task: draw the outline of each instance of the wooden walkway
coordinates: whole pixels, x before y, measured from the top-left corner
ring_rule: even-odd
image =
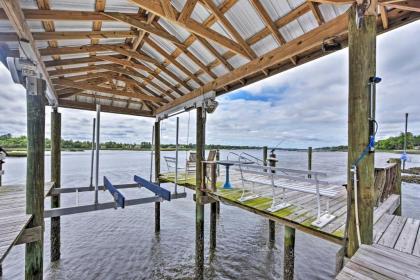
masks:
[[[217,192],[208,192],[208,195],[214,199],[223,203],[241,208],[277,222],[341,245],[343,244],[347,214],[347,193],[344,186],[339,196],[330,200],[330,214],[337,216],[334,220],[322,228],[318,228],[310,224],[317,219],[317,204],[316,195],[294,191],[287,191],[287,202],[292,205],[280,211],[272,213],[266,210],[271,206],[272,201],[271,190],[271,186],[256,186],[261,197],[244,202],[238,201],[242,194],[242,185],[239,172],[232,169],[230,175],[233,188],[227,190],[220,187],[224,179],[223,173],[218,178],[218,188]],[[375,222],[379,220],[385,213],[391,213],[399,206],[399,197],[394,195],[384,202],[382,207],[379,207],[375,212]],[[195,178],[190,177],[185,180],[185,175],[180,173],[178,184],[186,187],[195,190]],[[161,182],[174,182],[174,178],[173,174],[164,174],[160,178]],[[325,210],[326,199],[322,197],[321,204]]]
[[[0,189],[0,258],[0,264],[1,264],[11,249],[18,241],[32,217],[32,215],[26,214],[26,200],[25,185],[14,185],[12,186],[1,186]],[[49,182],[50,183],[45,183],[45,196],[48,196],[54,184]]]

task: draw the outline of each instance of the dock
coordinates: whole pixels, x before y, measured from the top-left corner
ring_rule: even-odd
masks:
[[[26,200],[25,185],[12,185],[8,186],[0,186],[0,222],[1,226],[0,233],[0,265],[11,250],[13,246],[27,242],[31,235],[33,235],[33,230],[26,232],[27,226],[33,217],[33,215],[26,214]],[[50,182],[45,184],[45,188],[44,195],[45,197],[49,196],[51,190],[54,186],[54,184]]]

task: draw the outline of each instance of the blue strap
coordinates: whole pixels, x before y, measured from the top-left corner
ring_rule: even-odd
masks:
[[[361,154],[358,159],[354,162],[353,166],[357,166],[365,157],[367,155],[368,155],[372,148],[373,149],[375,146],[375,138],[374,136],[370,136],[368,145],[366,147]]]
[[[407,161],[408,160],[408,156],[406,152],[404,152],[401,156],[401,160],[403,161]]]

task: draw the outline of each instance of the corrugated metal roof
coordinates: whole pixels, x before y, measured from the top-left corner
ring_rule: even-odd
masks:
[[[195,42],[187,49],[190,51],[206,65],[210,63],[215,60],[215,56],[203,46],[201,42],[197,41],[193,41]]]
[[[190,33],[184,29],[180,27],[176,26],[169,22],[161,18],[158,21],[158,22],[163,28],[176,37],[179,41],[184,42],[190,35]]]
[[[213,68],[212,71],[215,74],[219,77],[224,75],[228,73],[229,73],[229,71],[223,64],[219,64],[219,65]]]
[[[177,77],[181,78],[181,80],[184,80],[188,78],[188,75],[186,74],[178,68],[172,64],[171,64],[166,67],[169,71],[170,71],[174,73]]]
[[[94,11],[95,9],[95,0],[53,0],[55,1],[50,1],[50,8],[53,10],[64,10],[68,9],[84,11]]]
[[[197,3],[190,17],[200,23],[203,23],[211,14],[201,3]]]
[[[177,57],[176,60],[189,70],[190,72],[194,73],[198,71],[200,69],[198,65],[191,60],[188,56],[182,53],[182,54]]]
[[[177,47],[171,42],[163,38],[153,34],[150,34],[149,37],[150,38],[156,43],[163,49],[168,53],[170,54],[175,51]]]
[[[273,37],[274,36],[270,35],[264,38],[251,46],[252,48],[258,56],[264,55],[266,53],[280,46],[278,44],[276,41]]]
[[[145,52],[145,53],[159,61],[161,63],[166,59],[159,53],[149,45],[146,43],[144,44],[143,45],[141,49]]]

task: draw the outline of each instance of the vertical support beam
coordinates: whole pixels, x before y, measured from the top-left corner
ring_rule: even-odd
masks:
[[[216,248],[217,225],[217,202],[214,202],[210,204],[210,249],[213,250]],[[215,163],[211,163],[210,166],[211,189],[212,191],[216,191],[217,172]]]
[[[26,77],[27,101],[27,152],[26,197],[26,213],[34,216],[27,228],[37,227],[40,226],[44,229],[44,167],[45,133],[45,94],[46,84],[44,80],[33,77]],[[25,263],[25,279],[43,280],[43,250],[44,230],[41,230],[41,240],[26,244]]]
[[[155,154],[155,183],[159,185],[160,167],[160,121],[156,121],[158,122],[155,122],[154,134]],[[155,202],[155,233],[159,233],[160,231],[160,202]]]
[[[312,169],[312,147],[308,147],[308,171],[311,171]],[[311,178],[311,176],[312,175],[308,174],[308,178]]]
[[[355,202],[356,198],[358,202],[358,215],[360,227],[361,243],[367,245],[372,244],[373,236],[374,177],[374,153],[367,154],[359,163],[357,167],[357,198],[354,197],[354,183],[351,170],[353,165],[368,145],[369,141],[369,113],[370,109],[369,86],[369,78],[375,76],[376,68],[376,15],[365,15],[359,28],[356,23],[356,7],[354,6],[350,9],[349,16],[349,88],[348,131],[348,196],[352,198],[349,210],[347,256],[350,257],[354,255],[358,248],[358,242],[356,225]]]
[[[401,174],[401,159],[397,158],[393,158],[389,160],[389,163],[396,163],[396,168],[395,173],[396,171],[395,178],[395,184],[394,188],[393,193],[399,195],[399,201],[400,199],[399,207],[395,210],[394,214],[400,216],[401,216],[402,212],[402,204],[401,189],[402,185]]]
[[[97,103],[96,108],[96,156],[96,165],[95,170],[96,168],[95,177],[95,198],[94,200],[95,204],[98,204],[98,198],[99,178],[99,165],[100,157],[99,159],[100,145],[100,117],[101,105]]]
[[[404,149],[404,154],[406,154],[407,148],[407,141],[408,125],[408,113],[406,113],[405,116],[405,127],[404,140],[404,144],[403,151]],[[403,170],[405,170],[406,163],[406,159],[404,159],[403,162]]]
[[[176,120],[176,153],[175,170],[175,193],[177,193],[178,183],[178,172],[179,148],[179,117],[177,117]]]
[[[295,229],[287,226],[284,226],[284,262],[283,279],[286,280],[293,280],[294,276],[294,263],[295,257],[294,259],[295,237]]]
[[[267,166],[268,164],[267,160],[268,156],[268,148],[269,147],[265,146],[263,148],[263,162],[264,166]]]
[[[274,246],[275,242],[275,223],[273,220],[269,220],[269,245],[270,247]],[[271,167],[276,167],[276,163],[277,161],[276,156],[273,151],[270,155],[270,158],[268,159],[270,168]],[[272,171],[273,173],[276,171]]]
[[[217,164],[216,167],[216,180],[217,182],[217,177],[221,176],[220,175],[220,165]],[[220,213],[220,203],[218,200],[216,203],[216,210],[218,216]],[[220,151],[218,148],[216,151],[216,161],[220,161]]]
[[[203,279],[204,261],[204,205],[200,203],[203,193],[201,190],[201,184],[203,175],[202,173],[203,171],[201,167],[204,159],[205,147],[205,110],[201,107],[197,107],[196,128],[196,191],[196,252],[196,279]]]
[[[96,118],[94,118],[93,121],[92,139],[92,143],[91,160],[91,168],[90,183],[89,187],[93,187],[93,176],[94,168],[95,150],[95,130]]]
[[[51,181],[54,182],[54,188],[61,188],[61,115],[55,107],[51,113]],[[52,262],[56,261],[60,259],[60,217],[52,217],[51,220],[50,238],[51,248],[51,260]],[[60,194],[51,196],[51,208],[60,208]]]

